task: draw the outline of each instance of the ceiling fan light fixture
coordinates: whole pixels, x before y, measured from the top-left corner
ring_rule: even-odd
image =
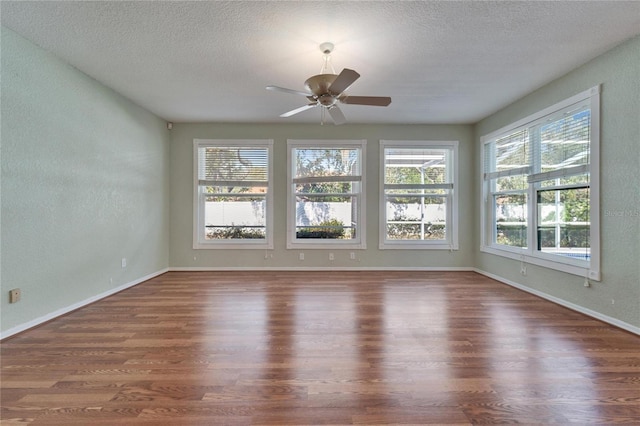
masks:
[[[334,47],[335,47],[333,43],[329,42],[324,42],[319,45],[320,50],[324,53],[322,54],[328,55],[333,51]]]
[[[319,74],[336,74],[335,70],[333,67],[331,60],[331,52],[333,51],[334,47],[333,43],[326,42],[319,45],[319,47],[323,54],[323,64]]]
[[[331,107],[335,105],[337,101],[337,98],[328,94],[324,94],[318,97],[318,102],[323,106],[327,107]]]

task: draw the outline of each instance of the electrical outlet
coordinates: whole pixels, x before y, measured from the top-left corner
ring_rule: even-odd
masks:
[[[351,260],[355,260],[356,258],[355,252],[350,252],[350,258]]]
[[[299,253],[299,260],[302,261],[304,260],[304,253],[300,252],[302,253]]]
[[[21,300],[21,290],[18,288],[17,288],[9,291],[9,302],[11,303],[15,303]]]
[[[127,260],[126,258],[122,258],[121,262],[121,266],[122,268],[126,268],[127,264]]]
[[[329,259],[330,261],[334,261],[335,260],[334,253],[329,253]]]
[[[527,274],[527,270],[525,265],[522,265],[521,268],[521,274],[526,276]]]

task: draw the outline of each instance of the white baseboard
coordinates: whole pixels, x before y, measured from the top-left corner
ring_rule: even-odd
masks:
[[[615,326],[640,336],[640,328],[619,320],[589,309],[525,286],[515,282],[477,268],[469,267],[170,267],[145,276],[74,304],[12,328],[0,333],[0,339],[4,339],[31,328],[109,296],[170,271],[428,271],[472,271],[532,294],[552,302]]]
[[[290,271],[294,272],[299,271],[303,272],[306,271],[438,271],[447,272],[445,271],[458,272],[465,271],[474,272],[476,268],[470,267],[342,267],[321,266],[317,267],[172,267],[168,269],[171,271]]]
[[[557,304],[578,312],[625,330],[637,335],[640,335],[640,328],[633,325],[603,314],[575,304],[540,291],[528,287],[515,282],[477,268],[473,270],[480,274],[521,290],[537,296]]]
[[[39,325],[87,305],[136,285],[160,275],[169,271],[169,267],[159,271],[158,271],[104,292],[97,295],[71,305],[60,309],[40,317],[6,330],[0,333],[0,339],[4,339],[21,332]]]

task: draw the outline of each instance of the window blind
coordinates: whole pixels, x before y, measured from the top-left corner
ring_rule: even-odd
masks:
[[[447,164],[451,149],[403,148],[385,148],[384,153],[384,189],[405,190],[428,189],[453,189],[451,173],[447,173]]]
[[[503,137],[497,139],[487,144],[485,151],[484,174],[484,179],[493,179],[499,177],[504,177],[528,174],[530,170],[530,133],[528,128],[523,128],[515,131]]]
[[[528,177],[529,182],[535,182],[584,174],[589,172],[590,154],[590,108],[588,104],[581,103],[563,112],[561,116],[556,116],[548,118],[539,124],[540,128],[540,143],[534,145],[534,158],[537,159],[536,172]]]
[[[360,180],[352,178],[360,176],[360,156],[359,149],[349,148],[296,148],[294,151],[295,163],[295,174],[294,179],[302,181],[303,179],[317,177],[317,181],[332,181],[328,178],[339,176],[347,176],[351,178],[342,180]]]
[[[251,187],[258,186],[263,187],[268,185],[268,149],[255,147],[205,147],[199,147],[198,181],[200,186],[232,186]]]

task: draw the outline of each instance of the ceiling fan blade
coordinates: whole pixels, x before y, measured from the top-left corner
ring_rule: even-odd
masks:
[[[309,97],[314,95],[311,93],[299,91],[291,89],[284,88],[276,86],[266,86],[266,89],[271,91],[275,91],[287,93],[300,95],[308,97]]]
[[[330,114],[335,125],[340,125],[346,123],[346,119],[343,113],[337,105],[335,105],[328,109],[329,114]]]
[[[337,96],[342,93],[357,80],[361,76],[355,71],[350,69],[344,68],[341,72],[336,78],[330,86],[328,90],[330,94]]]
[[[347,96],[340,99],[341,102],[347,104],[365,105],[376,106],[388,106],[391,102],[391,97],[359,96]]]
[[[315,104],[308,104],[285,113],[281,114],[280,117],[284,118],[289,117],[317,106],[316,102]]]

